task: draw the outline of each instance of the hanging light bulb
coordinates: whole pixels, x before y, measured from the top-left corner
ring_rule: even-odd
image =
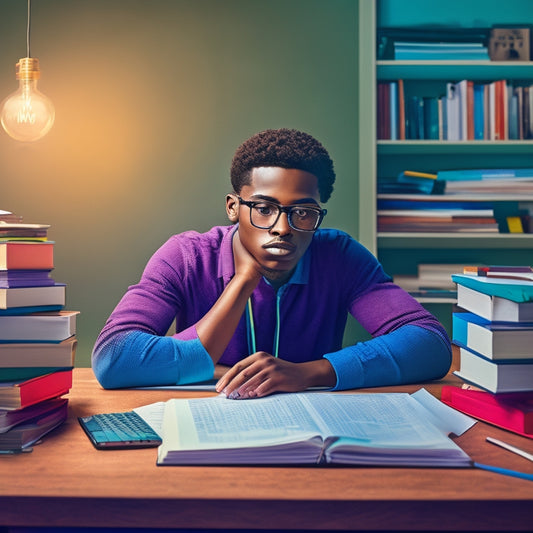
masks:
[[[13,138],[20,141],[35,141],[46,135],[53,125],[55,117],[54,107],[50,99],[40,92],[37,88],[37,83],[40,76],[39,59],[30,57],[30,30],[31,0],[28,0],[27,52],[28,57],[21,58],[16,65],[16,78],[19,82],[19,89],[10,95],[3,101],[0,117],[0,122],[7,133]]]
[[[13,138],[20,141],[35,141],[46,135],[54,123],[55,111],[51,100],[37,89],[37,81],[40,76],[39,59],[27,57],[20,59],[16,66],[16,77],[19,81],[19,89],[10,95],[4,100],[1,115],[1,123],[6,132]]]

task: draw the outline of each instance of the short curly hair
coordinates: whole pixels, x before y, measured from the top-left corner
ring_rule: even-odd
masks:
[[[321,201],[326,202],[331,196],[335,179],[335,173],[332,161],[327,151],[322,144],[309,134],[293,129],[282,128],[265,130],[254,135],[240,145],[236,151],[232,161],[230,175],[234,192],[239,193],[244,185],[250,185],[253,168],[273,166],[307,171],[318,178],[318,187]]]

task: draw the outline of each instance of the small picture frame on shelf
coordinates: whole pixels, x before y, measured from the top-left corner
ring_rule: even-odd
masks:
[[[493,27],[490,32],[489,43],[489,54],[491,61],[530,61],[530,38],[531,32],[529,27],[517,26],[506,26],[504,27]]]

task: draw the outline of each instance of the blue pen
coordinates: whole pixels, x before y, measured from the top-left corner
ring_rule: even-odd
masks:
[[[527,480],[533,481],[533,474],[530,474],[513,470],[503,468],[474,462],[474,466],[478,468],[497,473]]]

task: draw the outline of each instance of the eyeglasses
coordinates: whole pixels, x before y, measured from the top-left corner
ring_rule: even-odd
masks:
[[[290,206],[284,206],[266,201],[247,201],[236,195],[240,204],[244,205],[250,208],[250,221],[253,226],[259,229],[271,229],[277,222],[282,212],[287,215],[289,226],[295,230],[312,232],[317,230],[328,210],[317,207],[305,207],[296,205]]]

